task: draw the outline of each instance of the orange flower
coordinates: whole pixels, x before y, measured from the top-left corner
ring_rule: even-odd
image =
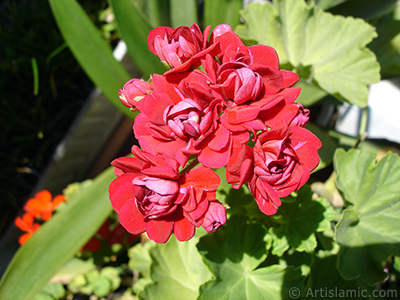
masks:
[[[50,219],[54,210],[63,202],[66,201],[66,196],[62,195],[55,196],[53,200],[50,192],[46,190],[43,190],[37,193],[36,193],[34,198],[28,200],[24,207],[25,211],[30,214],[34,217],[40,217],[42,221],[46,221]]]
[[[37,223],[33,223],[34,219],[34,217],[26,212],[22,217],[17,217],[15,220],[15,224],[18,228],[26,233],[19,237],[19,244],[22,245],[30,239],[33,235],[41,226],[41,225]]]

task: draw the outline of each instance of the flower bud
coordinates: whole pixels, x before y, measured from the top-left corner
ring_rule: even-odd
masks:
[[[202,226],[207,232],[215,232],[220,226],[225,224],[226,222],[226,210],[224,206],[220,203],[215,201],[210,201],[208,210],[204,216],[204,220]]]
[[[139,101],[147,95],[154,90],[154,89],[153,85],[146,81],[145,81],[135,78],[130,80],[124,85],[123,89],[119,89],[119,97],[122,103],[126,106],[130,108],[135,108],[138,101]]]

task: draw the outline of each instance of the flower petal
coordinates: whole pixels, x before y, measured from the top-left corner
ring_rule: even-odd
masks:
[[[134,201],[133,200],[131,201],[127,201],[122,207],[119,212],[119,219],[121,224],[128,232],[132,234],[137,235],[146,231],[146,222],[144,222],[144,220],[143,216],[138,210],[136,206]]]
[[[191,186],[195,188],[199,188],[208,191],[215,191],[220,184],[220,179],[218,175],[213,171],[209,168],[202,166],[200,166],[191,170],[187,173],[182,176],[179,181],[181,187]]]
[[[133,202],[134,198],[133,189],[132,191],[133,186],[132,183],[133,179],[139,175],[131,174],[124,174],[112,181],[109,188],[109,195],[113,209],[118,213],[119,213],[122,207],[128,202]]]
[[[167,242],[169,238],[173,231],[174,226],[174,222],[170,216],[166,217],[168,218],[160,219],[156,219],[148,221],[146,225],[147,234],[150,239],[158,243],[163,243]]]
[[[189,240],[194,236],[195,230],[195,226],[191,223],[184,217],[183,218],[177,221],[175,221],[174,228],[174,233],[176,237],[179,241],[185,241]]]

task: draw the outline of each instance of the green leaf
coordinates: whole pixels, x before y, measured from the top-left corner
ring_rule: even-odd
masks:
[[[334,154],[336,149],[339,145],[337,139],[334,138],[330,136],[328,131],[310,122],[307,125],[307,129],[308,129],[319,138],[322,144],[321,148],[318,152],[320,158],[320,162],[317,168],[314,172],[324,168],[332,163]]]
[[[119,275],[119,270],[116,268],[109,266],[110,267],[105,267],[101,269],[100,274],[100,276],[105,278],[109,280],[111,283],[111,290],[115,290],[118,289],[121,283],[121,279]]]
[[[293,67],[293,71],[300,73],[300,78],[311,84],[316,83],[318,87],[340,99],[362,107],[367,105],[368,90],[367,85],[379,81],[379,66],[373,53],[365,47],[376,35],[374,28],[362,20],[331,15],[314,6],[308,6],[303,0],[275,0],[274,5],[254,3],[246,7],[242,14],[245,24],[237,28],[237,33],[243,38],[274,47],[277,51],[282,65],[290,63]]]
[[[394,257],[394,261],[393,265],[394,269],[398,271],[399,273],[400,271],[400,257]]]
[[[371,24],[377,28],[378,38],[373,41],[369,46],[372,51],[374,51],[381,66],[381,71],[382,77],[387,78],[400,76],[400,6],[393,13],[385,15],[383,17],[372,20]]]
[[[228,195],[232,189],[232,187],[228,182],[227,184],[226,175],[226,168],[222,168],[214,170],[216,174],[220,177],[221,182],[217,190],[217,199],[221,202],[225,204],[226,204],[228,199],[229,199]]]
[[[164,73],[165,69],[157,56],[152,53],[148,50],[147,37],[150,31],[153,29],[143,13],[135,2],[130,0],[111,0],[112,7],[123,39],[127,45],[129,53],[136,65],[143,75],[147,79],[150,74],[157,73]]]
[[[51,279],[55,281],[59,280],[63,282],[69,282],[72,278],[76,276],[84,273],[97,267],[96,266],[93,262],[93,259],[84,260],[74,257],[68,261],[67,264],[62,267]]]
[[[149,251],[151,248],[155,246],[155,242],[151,241],[148,241],[144,244],[137,244],[128,250],[129,261],[128,265],[131,270],[140,272],[144,277],[150,278],[150,273],[151,259]]]
[[[308,1],[309,4],[316,3],[314,4],[325,10],[331,8],[349,0],[308,0]]]
[[[149,10],[148,8],[149,14],[154,21],[154,27],[161,26],[168,26],[170,25],[169,14],[169,9],[170,11],[169,5],[170,5],[169,1],[161,0],[151,0],[145,2],[149,4]]]
[[[270,246],[270,242],[265,228],[259,223],[251,222],[244,216],[235,215],[231,217],[225,226],[218,229],[214,234],[201,238],[198,247],[206,264],[216,278],[201,286],[199,300],[228,299],[289,299],[288,289],[293,287],[298,288],[302,288],[302,279],[300,270],[289,267],[274,265],[256,269],[265,260]]]
[[[60,299],[64,297],[65,295],[65,290],[61,282],[55,282],[57,283],[52,283],[45,285],[41,292],[35,297],[35,300],[47,299],[49,296],[50,298],[48,299],[54,300]]]
[[[198,23],[197,16],[197,0],[170,0],[170,14],[172,27],[176,28],[180,26],[190,26],[195,23]]]
[[[240,24],[240,16],[239,12],[242,7],[242,0],[224,0],[220,1],[210,0],[204,0],[204,26],[210,25],[214,28],[216,26],[220,24],[227,24],[234,28]]]
[[[113,104],[129,117],[131,115],[129,111],[120,101],[118,95],[118,90],[130,79],[129,75],[119,62],[115,60],[109,46],[104,40],[99,32],[80,6],[76,0],[49,0],[52,11],[63,36],[69,47],[82,67],[91,79],[103,92]]]
[[[312,252],[317,245],[317,241],[314,233],[323,231],[330,228],[330,222],[334,216],[334,212],[325,199],[321,198],[312,200],[312,192],[310,186],[306,185],[298,191],[294,202],[283,203],[274,217],[280,225],[272,226],[269,231],[273,240],[272,250],[272,254],[280,256],[291,246],[297,251],[301,251]]]
[[[376,288],[367,286],[360,279],[346,280],[342,278],[336,267],[337,256],[333,255],[334,256],[320,257],[316,256],[311,266],[310,279],[307,286],[306,293],[306,299],[316,299],[325,298],[341,300],[342,299],[382,299],[372,297],[373,293],[379,295],[376,291]]]
[[[381,281],[387,276],[382,267],[389,255],[400,255],[400,233],[398,229],[400,225],[400,160],[399,156],[390,152],[379,161],[375,162],[375,154],[352,149],[346,153],[343,149],[338,149],[335,155],[334,166],[338,176],[336,182],[339,190],[343,193],[345,199],[351,206],[345,209],[341,219],[336,227],[336,240],[342,247],[339,257],[338,264],[339,271],[345,279],[352,279],[360,276],[366,283],[371,285]]]
[[[93,294],[97,296],[98,297],[104,297],[108,295],[112,290],[112,283],[107,278],[103,277],[100,277],[95,280],[96,281],[91,282],[89,286],[90,286],[93,292]]]
[[[40,228],[31,239],[18,250],[3,276],[0,285],[0,299],[5,300],[26,300],[34,299],[34,297],[58,270],[62,268],[71,258],[95,233],[112,211],[108,195],[108,186],[115,176],[111,167],[95,179],[91,184],[86,184],[79,194],[74,194],[74,198],[68,200],[66,207],[55,215]]]
[[[328,11],[333,14],[338,14],[346,16],[351,16],[359,18],[368,19],[374,18],[388,13],[392,11],[396,7],[398,0],[383,0],[379,1],[373,0],[353,0],[349,1],[346,1],[337,5]]]
[[[196,244],[199,238],[194,237],[189,241],[184,243],[179,241],[175,238],[171,238],[166,244],[158,244],[150,249],[150,254],[152,259],[151,272],[151,278],[154,282],[146,286],[143,292],[139,294],[140,299],[152,299],[156,300],[160,299],[167,300],[183,299],[188,300],[193,299],[197,299],[199,286],[205,281],[211,279],[211,274],[204,265],[196,248]]]
[[[314,84],[312,83],[307,82],[307,80],[303,79],[299,79],[295,86],[297,87],[301,87],[301,92],[299,96],[296,101],[306,107],[310,106],[318,101],[327,95],[327,93],[323,90]]]

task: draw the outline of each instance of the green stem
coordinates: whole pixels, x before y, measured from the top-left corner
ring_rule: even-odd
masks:
[[[354,147],[354,148],[358,148],[359,144],[363,141],[364,141],[367,136],[367,132],[368,116],[368,108],[364,108],[362,111],[359,129],[359,136],[356,144]]]
[[[33,75],[33,95],[36,96],[38,95],[39,89],[39,76],[37,62],[35,58],[31,58],[31,63]]]
[[[193,160],[189,161],[186,165],[179,173],[180,177],[181,176],[185,174],[196,167],[197,166],[199,165],[199,162],[196,156]]]

